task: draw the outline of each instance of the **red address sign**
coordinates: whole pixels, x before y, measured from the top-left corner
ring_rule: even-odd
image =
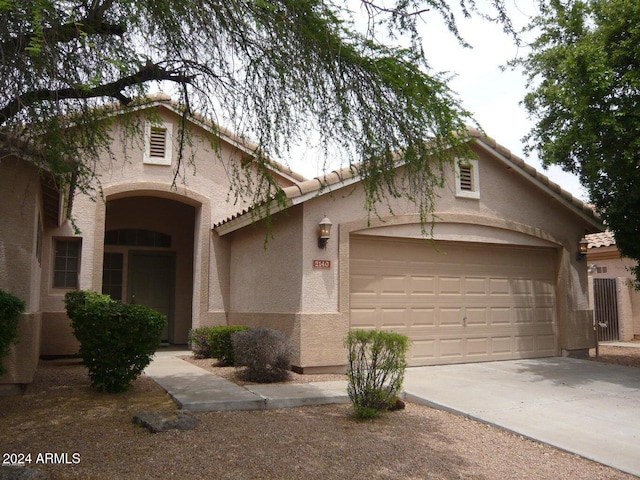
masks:
[[[316,269],[330,269],[331,267],[331,261],[329,260],[313,260],[313,268]]]

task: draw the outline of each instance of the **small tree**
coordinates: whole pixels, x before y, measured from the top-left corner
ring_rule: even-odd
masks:
[[[396,333],[377,330],[362,330],[356,329],[349,332],[345,341],[348,351],[348,395],[354,407],[356,418],[373,418],[379,416],[380,412],[392,408],[401,390],[406,366],[406,354],[409,343],[408,337]]]
[[[92,387],[111,393],[126,391],[149,363],[159,344],[162,331],[166,322],[165,316],[143,305],[125,304],[93,291],[75,291],[65,294],[65,303],[68,315],[72,321],[73,332],[80,343],[80,354],[89,371]]]
[[[18,329],[18,323],[20,315],[25,309],[25,302],[22,300],[0,289],[0,375],[4,374],[6,371],[2,364],[2,359],[8,352],[11,345],[17,343]]]

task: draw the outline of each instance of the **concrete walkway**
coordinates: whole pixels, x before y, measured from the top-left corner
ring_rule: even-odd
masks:
[[[583,360],[555,358],[408,368],[405,379],[405,393],[408,400],[461,414],[557,447],[640,477],[640,377],[638,369]],[[189,352],[159,351],[145,371],[171,395],[182,409],[194,411],[207,411],[263,409],[350,402],[346,393],[346,382],[322,382],[306,384],[267,384],[242,387],[175,357]]]
[[[294,407],[309,405],[341,403],[349,403],[346,391],[347,381],[309,383],[305,384],[267,384],[240,386],[181,359],[176,356],[191,354],[187,351],[158,351],[150,365],[145,369],[145,373],[163,387],[182,409],[194,411],[255,410]]]

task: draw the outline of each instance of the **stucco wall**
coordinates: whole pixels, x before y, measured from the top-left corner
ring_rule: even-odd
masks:
[[[230,311],[241,313],[299,313],[302,309],[302,283],[301,279],[302,247],[302,208],[293,208],[274,216],[272,225],[274,236],[270,237],[268,227],[262,222],[249,226],[232,241],[230,251],[230,290],[231,294]]]
[[[17,159],[4,157],[0,162],[0,187],[4,200],[0,202],[0,218],[2,222],[0,229],[0,288],[16,296],[26,302],[26,312],[39,312],[39,292],[41,267],[36,254],[36,240],[39,218],[42,223],[40,188],[40,178],[36,169]]]

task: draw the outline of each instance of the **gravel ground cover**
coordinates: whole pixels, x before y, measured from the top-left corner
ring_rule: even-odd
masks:
[[[31,467],[51,479],[203,479],[281,479],[314,478],[353,479],[630,479],[635,477],[516,435],[449,413],[409,403],[405,410],[389,413],[374,421],[357,421],[352,416],[349,404],[262,411],[197,413],[200,424],[192,431],[175,431],[153,434],[132,422],[133,415],[142,410],[172,410],[176,408],[166,393],[148,377],[139,377],[131,391],[118,395],[100,394],[90,389],[86,370],[77,359],[40,362],[34,383],[23,396],[0,397],[0,454],[17,453],[31,454]],[[601,346],[599,360],[640,367],[640,349]],[[223,374],[209,359],[207,368],[233,379],[232,369]],[[292,376],[291,381],[319,380],[317,376]],[[57,462],[43,463],[46,453],[56,454]]]

